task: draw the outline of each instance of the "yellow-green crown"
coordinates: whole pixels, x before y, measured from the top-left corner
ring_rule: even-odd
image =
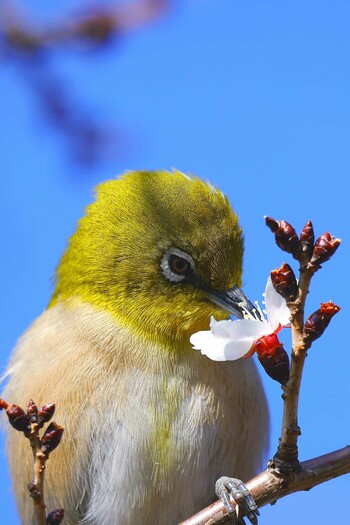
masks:
[[[179,172],[155,171],[151,172],[129,172],[117,179],[98,185],[96,201],[87,207],[86,214],[80,221],[56,270],[56,286],[50,305],[76,298],[108,312],[121,323],[135,330],[146,338],[181,340],[187,339],[194,331],[208,327],[210,315],[223,319],[228,315],[210,302],[205,291],[187,282],[172,282],[166,278],[162,264],[165,253],[174,248],[188,255],[193,262],[198,279],[215,290],[222,291],[232,286],[241,284],[243,245],[242,236],[237,217],[231,208],[228,200],[222,193],[198,178],[185,175]]]

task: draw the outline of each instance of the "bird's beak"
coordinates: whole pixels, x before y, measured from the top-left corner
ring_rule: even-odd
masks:
[[[245,311],[251,314],[256,318],[261,318],[260,314],[257,310],[256,306],[247,298],[240,288],[236,286],[226,291],[221,293],[211,289],[207,291],[211,301],[235,316],[241,320],[244,316],[244,311]]]

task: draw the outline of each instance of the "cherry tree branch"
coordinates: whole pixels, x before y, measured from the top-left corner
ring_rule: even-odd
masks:
[[[269,467],[246,483],[259,508],[268,504],[273,503],[286,496],[298,491],[309,490],[314,487],[331,479],[350,473],[350,445],[341,449],[300,463],[298,472],[291,472],[287,474],[278,475],[275,469]],[[232,522],[221,500],[219,500],[188,519],[182,522],[178,525],[221,525]]]
[[[304,321],[304,309],[312,277],[334,253],[340,244],[340,240],[332,237],[328,232],[315,239],[312,223],[308,220],[299,238],[293,227],[285,221],[279,221],[266,217],[266,224],[274,234],[276,243],[282,250],[292,255],[300,263],[298,283],[291,267],[285,262],[279,269],[271,271],[271,279],[276,291],[285,299],[291,313],[292,343],[291,362],[289,374],[284,375],[275,370],[276,359],[267,359],[264,365],[257,350],[259,359],[269,376],[282,383],[283,395],[283,413],[279,445],[273,458],[268,464],[266,469],[246,484],[258,507],[262,507],[296,491],[307,490],[321,483],[350,472],[350,446],[310,460],[300,463],[298,456],[298,438],[301,432],[298,423],[298,409],[303,370],[308,351],[315,340],[321,336],[332,317],[341,309],[332,302],[322,303],[320,308]],[[231,519],[222,501],[217,501],[179,525],[210,525],[228,523]],[[277,364],[281,364],[281,355],[286,354],[281,344],[269,349],[269,358],[275,353]],[[283,356],[283,364],[288,366],[288,358]],[[232,499],[231,505],[234,509],[236,505]]]
[[[4,409],[8,417],[9,422],[16,431],[22,432],[29,441],[32,449],[34,464],[34,472],[32,481],[28,485],[29,494],[33,501],[34,511],[34,525],[58,525],[62,522],[64,515],[64,509],[55,509],[46,516],[46,506],[44,496],[44,478],[46,462],[49,458],[50,453],[58,446],[61,440],[64,428],[53,421],[49,425],[45,430],[43,435],[40,439],[40,431],[46,422],[50,421],[55,411],[55,403],[47,403],[39,409],[32,399],[28,405],[26,412],[20,406],[13,404],[9,404],[4,400],[0,398],[0,410]]]
[[[303,332],[304,320],[304,309],[309,288],[314,271],[308,267],[308,260],[306,263],[304,254],[300,252],[299,261],[301,263],[298,286],[298,295],[295,301],[288,303],[291,314],[292,344],[291,362],[289,379],[286,384],[282,385],[283,393],[283,412],[281,434],[280,440],[277,451],[274,457],[275,466],[281,469],[298,469],[299,464],[298,455],[297,441],[300,434],[300,428],[298,424],[298,409],[303,370],[308,351],[312,343],[306,343]]]

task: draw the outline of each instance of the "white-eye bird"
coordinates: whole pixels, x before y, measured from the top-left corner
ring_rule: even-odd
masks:
[[[209,328],[210,316],[224,320],[232,313],[241,318],[240,302],[252,306],[240,290],[242,270],[243,242],[238,220],[225,196],[209,184],[178,172],[155,171],[151,172],[131,172],[98,186],[96,200],[88,207],[57,267],[54,293],[47,309],[18,341],[8,368],[9,381],[2,395],[9,402],[25,406],[31,398],[40,406],[50,401],[56,402],[55,421],[66,427],[61,444],[50,456],[45,475],[45,498],[48,510],[65,507],[65,525],[175,525],[215,500],[214,488],[217,478],[225,474],[247,480],[257,472],[267,448],[269,420],[266,400],[254,362],[250,359],[231,362],[213,362],[192,348],[189,338],[195,332]],[[28,525],[32,518],[32,502],[27,492],[27,484],[32,478],[32,455],[27,441],[20,432],[8,429],[9,462],[22,523]]]

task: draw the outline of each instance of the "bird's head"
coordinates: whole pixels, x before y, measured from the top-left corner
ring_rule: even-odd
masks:
[[[239,317],[243,316],[240,303],[244,302],[248,310],[252,306],[239,289],[241,285],[243,246],[242,234],[237,217],[231,208],[227,198],[219,191],[197,178],[187,176],[179,172],[156,171],[152,172],[130,172],[117,179],[101,184],[97,189],[97,200],[88,207],[57,268],[56,275],[56,287],[50,306],[58,302],[77,298],[111,314],[119,323],[132,329],[145,338],[171,344],[188,342],[191,334],[208,328],[211,315],[218,319],[225,319],[232,313]]]

